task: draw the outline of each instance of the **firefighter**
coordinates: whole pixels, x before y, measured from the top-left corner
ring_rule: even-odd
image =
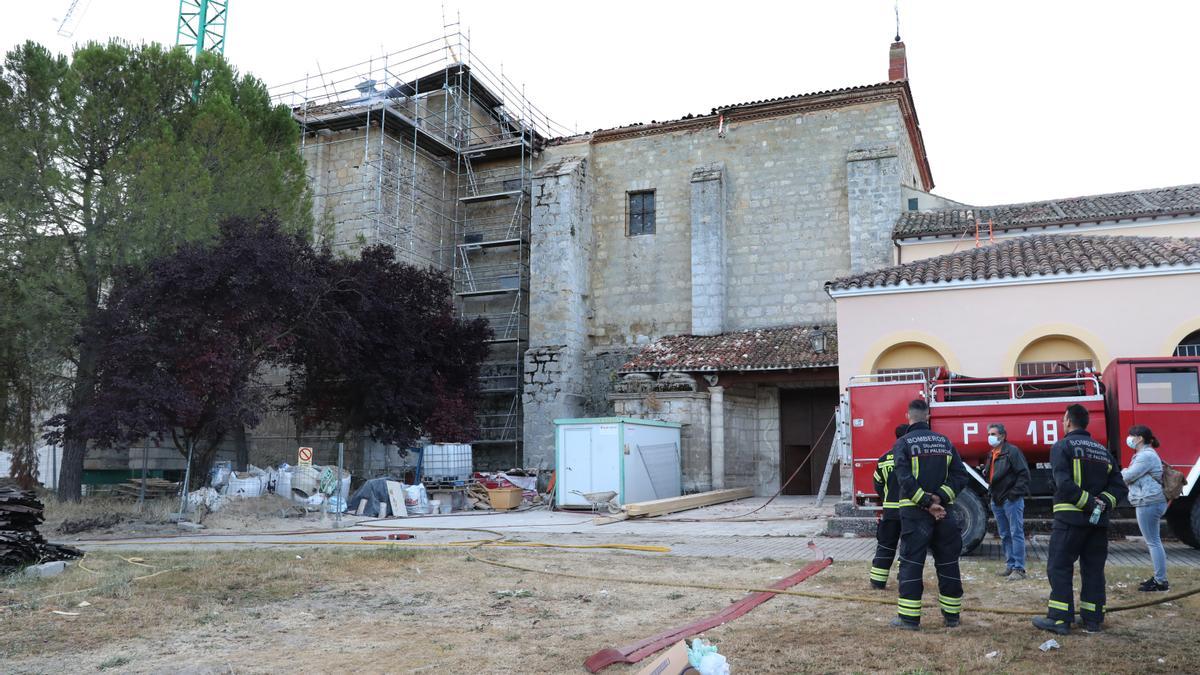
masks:
[[[948,438],[931,430],[928,423],[929,407],[924,400],[916,399],[909,404],[907,414],[910,424],[905,435],[893,447],[894,469],[898,479],[901,525],[898,580],[898,615],[891,625],[902,629],[919,630],[924,564],[928,551],[933,554],[939,589],[939,603],[945,626],[953,628],[959,625],[963,592],[959,571],[959,556],[962,545],[960,526],[952,512],[947,509],[967,484],[968,474],[958,453]]]
[[[1105,593],[1104,567],[1108,550],[1108,525],[1110,513],[1128,492],[1116,462],[1106,446],[1094,440],[1087,430],[1090,415],[1084,406],[1074,404],[1067,408],[1064,417],[1065,436],[1051,447],[1050,456],[1054,486],[1052,533],[1048,550],[1047,573],[1051,586],[1047,616],[1032,619],[1035,627],[1066,636],[1075,619],[1073,584],[1074,562],[1078,558],[1081,583],[1079,607],[1085,632],[1099,632],[1104,617]]]
[[[873,589],[881,590],[885,589],[891,566],[895,560],[901,526],[899,511],[899,492],[894,471],[893,451],[890,449],[879,458],[873,477],[876,494],[880,496],[882,509],[876,532],[877,545],[870,572],[870,584]],[[901,424],[895,428],[895,438],[900,439],[907,431],[907,424]]]

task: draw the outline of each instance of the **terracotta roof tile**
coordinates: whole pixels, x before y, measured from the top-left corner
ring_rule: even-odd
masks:
[[[991,219],[994,231],[1053,225],[1064,225],[1143,217],[1200,214],[1200,183],[1156,189],[1034,202],[972,208],[959,208],[904,212],[898,218],[893,230],[893,239],[945,235],[961,235],[966,232],[974,233],[976,218],[985,223]]]
[[[812,326],[777,327],[727,333],[715,336],[699,336],[683,335],[663,337],[650,344],[621,368],[621,372],[712,371],[748,371],[814,368],[836,366],[838,362],[836,329],[823,329],[826,336],[826,350],[818,354],[812,350]]]
[[[1200,238],[1073,235],[1035,235],[1013,238],[991,245],[881,269],[873,272],[836,279],[825,284],[829,291],[943,283],[958,281],[1016,278],[1182,265],[1200,265]]]

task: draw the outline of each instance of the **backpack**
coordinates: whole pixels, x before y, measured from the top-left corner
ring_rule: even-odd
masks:
[[[1165,498],[1169,501],[1176,499],[1181,495],[1186,479],[1183,473],[1175,469],[1171,466],[1160,460],[1162,467],[1162,473],[1161,477],[1158,481],[1162,487]]]

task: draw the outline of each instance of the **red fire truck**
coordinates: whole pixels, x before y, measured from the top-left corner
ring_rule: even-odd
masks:
[[[1090,433],[1108,446],[1122,467],[1128,466],[1132,452],[1124,443],[1127,429],[1136,424],[1149,426],[1161,441],[1160,458],[1185,474],[1187,480],[1182,495],[1171,504],[1166,517],[1176,538],[1200,549],[1200,489],[1194,489],[1200,474],[1200,357],[1117,358],[1101,374],[1088,370],[1052,375],[1021,377],[983,378],[937,373],[930,379],[921,371],[852,377],[841,412],[842,439],[849,439],[855,502],[861,507],[879,507],[871,476],[879,456],[894,444],[894,427],[905,422],[907,403],[917,397],[929,401],[932,428],[951,439],[972,475],[971,490],[965,491],[954,504],[963,527],[964,553],[975,549],[985,536],[988,511],[985,507],[987,482],[977,470],[990,450],[986,440],[988,424],[1003,423],[1010,442],[1022,449],[1031,468],[1032,511],[1036,511],[1036,500],[1049,500],[1053,492],[1048,449],[1063,435],[1062,418],[1068,404],[1083,404],[1091,414]]]

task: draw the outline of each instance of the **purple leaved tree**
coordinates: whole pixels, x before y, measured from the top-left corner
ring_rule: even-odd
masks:
[[[237,427],[254,425],[269,403],[262,378],[271,366],[285,365],[303,326],[318,309],[326,280],[319,275],[320,261],[303,238],[283,232],[273,218],[263,217],[254,221],[235,219],[224,222],[215,241],[208,244],[189,244],[142,267],[121,270],[90,328],[97,341],[98,364],[95,390],[85,406],[52,421],[51,441],[69,434],[88,439],[97,447],[126,447],[143,438],[168,439],[189,462],[192,488],[206,479],[219,444]]]
[[[292,372],[287,390],[290,406],[303,428],[321,427],[333,430],[339,443],[352,434],[364,434],[380,442],[403,447],[424,432],[443,435],[437,441],[466,441],[473,432],[480,366],[487,355],[491,332],[484,320],[464,321],[455,315],[449,278],[443,273],[398,262],[389,246],[374,246],[364,249],[358,258],[345,258],[323,253],[319,263],[327,292],[313,318],[299,329],[298,339],[292,343]]]

